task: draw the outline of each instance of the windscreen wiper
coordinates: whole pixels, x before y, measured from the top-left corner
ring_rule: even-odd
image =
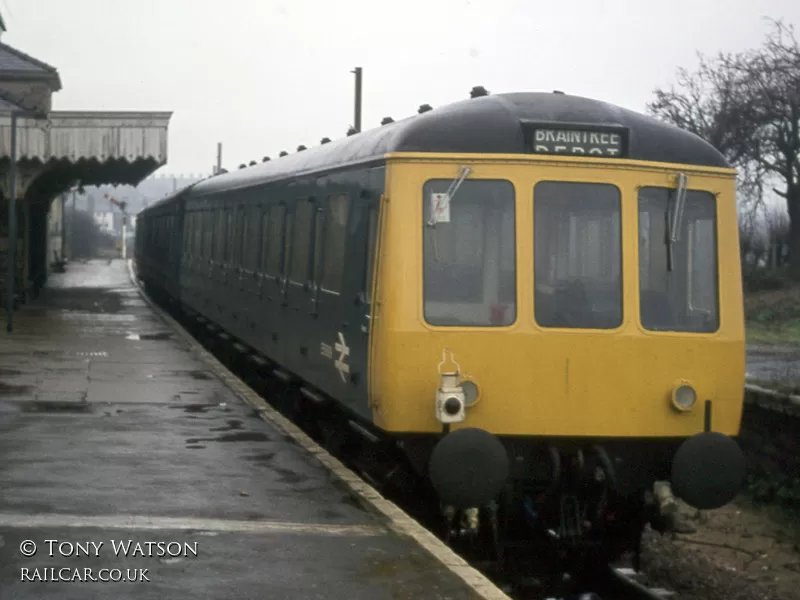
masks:
[[[669,272],[673,271],[674,260],[673,253],[673,244],[680,240],[680,228],[684,211],[685,205],[688,178],[685,173],[678,173],[675,197],[672,215],[667,214],[667,229],[666,233],[667,243],[667,269]]]

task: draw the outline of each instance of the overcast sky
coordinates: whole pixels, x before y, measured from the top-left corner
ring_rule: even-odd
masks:
[[[174,110],[169,137],[169,163],[159,172],[178,173],[210,172],[216,158],[216,142],[223,142],[223,166],[231,170],[244,162],[319,143],[321,137],[341,138],[353,120],[353,66],[364,67],[363,129],[377,126],[384,115],[397,119],[413,114],[422,102],[437,106],[468,97],[471,87],[482,84],[493,93],[562,90],[568,93],[593,97],[643,112],[655,86],[669,85],[678,66],[695,66],[697,52],[736,51],[760,44],[767,29],[764,16],[779,17],[800,26],[800,2],[793,0],[673,0],[667,3],[642,0],[409,0],[392,3],[375,0],[0,0],[8,31],[2,40],[58,68],[64,88],[54,96],[54,110]]]

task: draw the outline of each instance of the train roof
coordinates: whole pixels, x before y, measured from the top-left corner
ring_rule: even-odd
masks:
[[[532,154],[529,128],[539,126],[580,128],[586,130],[625,130],[625,158],[637,160],[716,167],[728,167],[723,155],[700,137],[660,120],[598,100],[558,93],[539,93],[528,92],[491,95],[461,101],[373,129],[239,170],[209,178],[192,186],[190,196],[199,196],[248,187],[272,181],[340,167],[350,164],[381,160],[386,154],[397,152],[480,154]]]

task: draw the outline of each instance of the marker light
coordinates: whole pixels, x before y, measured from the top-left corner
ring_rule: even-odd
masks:
[[[480,395],[480,391],[477,385],[473,381],[469,380],[461,381],[461,386],[464,393],[466,406],[470,407],[474,405],[478,402]]]
[[[682,384],[674,390],[672,397],[672,401],[675,408],[680,411],[690,411],[694,406],[697,399],[697,395],[694,389],[689,384]]]

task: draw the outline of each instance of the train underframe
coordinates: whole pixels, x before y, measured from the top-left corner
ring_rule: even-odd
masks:
[[[392,498],[410,498],[421,512],[416,515],[473,564],[495,573],[523,573],[551,591],[594,572],[604,572],[609,564],[630,553],[634,568],[638,569],[641,536],[647,524],[664,533],[674,525],[675,500],[668,483],[671,459],[682,440],[657,441],[643,440],[546,440],[534,438],[501,439],[511,463],[508,480],[494,500],[474,507],[443,504],[429,478],[430,457],[441,436],[419,435],[392,437],[369,431],[332,407],[314,418],[308,408],[296,410],[331,450],[350,457],[350,463],[379,490]]]
[[[674,500],[668,485],[670,461],[680,441],[654,442],[646,440],[546,440],[534,438],[500,439],[510,460],[509,476],[500,494],[492,501],[481,506],[468,507],[439,504],[445,535],[455,544],[466,544],[489,561],[495,560],[500,567],[507,562],[529,562],[528,569],[516,563],[513,568],[531,571],[535,565],[552,574],[580,569],[604,568],[625,553],[633,553],[636,567],[642,533],[647,523],[662,531],[672,527]],[[402,447],[419,478],[426,478],[429,459],[434,439],[403,440]]]

